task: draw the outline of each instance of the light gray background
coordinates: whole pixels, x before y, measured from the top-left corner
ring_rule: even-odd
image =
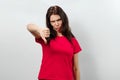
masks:
[[[79,55],[79,61],[81,76],[81,80],[120,80],[120,26],[120,0],[0,0],[0,80],[37,80],[37,77],[41,60],[41,47],[40,45],[35,43],[34,38],[31,34],[27,31],[26,26],[28,23],[34,23],[42,27],[45,27],[45,18],[46,10],[47,10],[49,6],[57,4],[58,5],[62,7],[67,14],[69,18],[70,22],[70,25],[74,34],[80,43],[83,50]]]

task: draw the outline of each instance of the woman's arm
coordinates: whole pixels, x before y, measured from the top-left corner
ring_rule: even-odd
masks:
[[[50,30],[47,28],[39,28],[37,25],[33,24],[28,24],[27,27],[28,31],[32,33],[32,35],[36,38],[40,38],[41,37],[44,41],[46,44],[47,42],[46,38],[50,36]]]
[[[74,54],[74,70],[75,80],[80,80],[80,71],[78,61],[78,53]]]
[[[38,38],[42,37],[40,35],[40,30],[41,30],[37,25],[33,24],[28,24],[27,27],[28,31],[31,32],[34,37]]]

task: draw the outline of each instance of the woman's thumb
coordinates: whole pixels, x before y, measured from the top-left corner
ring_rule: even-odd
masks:
[[[44,39],[45,44],[47,44],[47,41],[45,37],[42,37],[43,41]]]

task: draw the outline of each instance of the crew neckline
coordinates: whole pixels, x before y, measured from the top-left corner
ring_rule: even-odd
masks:
[[[56,36],[59,38],[65,37],[63,35],[61,36]]]

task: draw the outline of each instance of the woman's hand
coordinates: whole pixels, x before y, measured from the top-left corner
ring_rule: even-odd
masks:
[[[47,39],[50,35],[50,31],[49,28],[41,28],[40,33],[41,38],[43,39],[46,44],[47,42],[46,37]]]
[[[27,27],[28,31],[29,31],[35,36],[33,37],[40,38],[40,37],[45,41],[43,42],[47,43],[46,37],[47,39],[50,35],[50,31],[49,28],[43,28],[39,27],[35,24],[28,24]]]

